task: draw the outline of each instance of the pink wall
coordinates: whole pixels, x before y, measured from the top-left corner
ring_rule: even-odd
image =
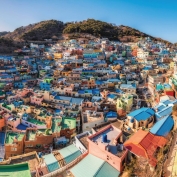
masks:
[[[41,105],[42,100],[43,102],[43,96],[42,98],[34,97],[36,96],[31,96],[30,99],[31,99],[31,103],[39,105]]]
[[[107,162],[119,171],[121,172],[123,169],[123,165],[122,163],[125,158],[125,162],[126,160],[127,155],[128,151],[127,148],[121,158],[118,157],[111,153],[106,150],[104,144],[98,142],[98,144],[94,143],[96,142],[91,141],[91,139],[99,134],[100,134],[107,129],[113,126],[110,125],[98,132],[93,135],[89,136],[87,140],[88,140],[88,144],[89,144],[88,148],[88,152],[91,154],[92,154],[106,161]],[[116,139],[118,139],[122,134],[122,132],[121,132]],[[116,129],[115,126],[114,128]]]
[[[16,121],[7,121],[7,124],[13,126],[10,128],[14,131],[18,130],[16,128],[20,123],[20,119],[16,119]],[[12,129],[12,127],[13,127],[13,128]]]

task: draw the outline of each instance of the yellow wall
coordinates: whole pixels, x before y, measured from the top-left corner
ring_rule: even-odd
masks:
[[[63,54],[61,53],[54,53],[54,58],[57,59],[61,59],[63,56]]]

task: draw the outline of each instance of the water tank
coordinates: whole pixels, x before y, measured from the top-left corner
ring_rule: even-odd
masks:
[[[39,158],[41,158],[42,157],[42,153],[40,151],[38,154]]]
[[[106,143],[107,141],[107,136],[108,135],[104,134],[102,136],[102,142]]]
[[[123,151],[123,144],[120,144],[120,150]]]
[[[131,118],[130,121],[132,123],[134,123],[134,118]]]

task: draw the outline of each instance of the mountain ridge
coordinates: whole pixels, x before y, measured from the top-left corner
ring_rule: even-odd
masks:
[[[12,32],[3,35],[4,38],[9,38],[13,40],[43,40],[46,38],[61,38],[59,37],[63,35],[61,34],[82,33],[86,33],[91,34],[97,37],[107,37],[110,39],[118,40],[128,42],[133,42],[137,40],[139,38],[150,37],[154,40],[172,44],[172,43],[166,40],[164,40],[158,37],[153,37],[153,36],[140,31],[131,27],[123,25],[118,26],[114,25],[111,23],[104,22],[99,20],[92,19],[88,19],[78,22],[71,22],[65,23],[61,21],[55,20],[49,20],[43,21],[23,27],[23,26],[16,29]]]
[[[12,32],[0,32],[0,42],[1,48],[0,53],[3,49],[3,47],[11,47],[16,48],[15,42],[16,43],[30,41],[43,41],[46,39],[52,39],[55,41],[60,40],[58,39],[63,39],[64,36],[67,35],[71,38],[75,35],[75,38],[83,37],[84,35],[82,34],[89,34],[95,36],[95,37],[108,38],[111,40],[117,40],[123,42],[136,42],[141,38],[150,37],[152,40],[162,42],[169,45],[175,45],[170,42],[157,37],[154,37],[131,27],[122,25],[117,26],[111,23],[104,22],[99,20],[91,19],[81,21],[77,22],[69,22],[65,23],[61,21],[55,20],[49,20],[43,21],[25,26],[22,26],[16,29]],[[12,46],[9,45],[12,44]]]

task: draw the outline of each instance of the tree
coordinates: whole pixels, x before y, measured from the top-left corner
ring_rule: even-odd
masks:
[[[176,103],[173,107],[172,112],[173,115],[177,116],[177,105]]]

